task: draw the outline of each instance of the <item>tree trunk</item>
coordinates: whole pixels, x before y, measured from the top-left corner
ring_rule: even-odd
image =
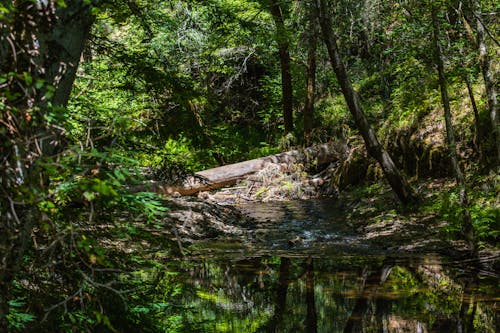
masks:
[[[137,186],[130,189],[132,192],[149,191],[166,194],[172,194],[176,192],[182,195],[192,195],[202,191],[206,191],[215,189],[234,184],[239,180],[262,169],[266,166],[272,163],[279,164],[289,164],[298,163],[316,165],[322,165],[339,159],[340,154],[335,148],[334,144],[323,144],[316,146],[310,147],[300,151],[296,150],[228,165],[218,167],[202,171],[196,172],[193,177],[186,179],[183,184],[176,186],[162,182],[156,182],[149,184]]]
[[[327,12],[327,5],[325,0],[318,0],[318,16],[323,36],[333,68],[349,109],[364,140],[368,153],[378,161],[391,187],[402,203],[409,203],[415,200],[415,196],[413,190],[399,171],[392,159],[385,149],[380,143],[374,131],[371,127],[363,111],[358,97],[352,86],[351,82],[346,69],[341,59],[337,48],[336,37],[333,32],[332,27],[331,20]]]
[[[493,135],[496,151],[496,164],[497,168],[500,168],[500,116],[498,112],[498,108],[495,87],[490,60],[485,39],[485,28],[480,18],[481,11],[480,4],[477,0],[475,0],[473,4],[475,13],[477,29],[477,45],[479,49],[479,59],[488,99],[488,104]]]
[[[475,129],[474,138],[474,145],[477,152],[479,156],[479,160],[482,161],[483,159],[483,154],[481,141],[483,137],[482,129],[480,122],[479,113],[474,95],[469,77],[465,73],[464,80],[466,84],[471,104],[473,110],[474,118]]]
[[[460,203],[464,209],[463,216],[463,232],[465,237],[472,249],[474,249],[474,241],[472,223],[469,210],[468,209],[468,199],[467,192],[465,188],[465,179],[458,162],[457,150],[452,123],[451,111],[449,101],[446,78],[444,70],[444,63],[439,38],[439,26],[436,8],[432,8],[432,16],[434,51],[435,62],[437,66],[439,84],[440,88],[446,129],[446,134],[448,149],[454,174],[455,174],[456,181],[460,189]]]
[[[317,30],[315,27],[315,13],[313,5],[309,5],[310,18],[306,35],[308,49],[307,56],[306,81],[306,96],[303,114],[304,128],[304,142],[307,147],[311,144],[311,132],[313,127],[314,115],[314,111],[316,76],[316,62]]]
[[[270,10],[274,20],[276,28],[276,35],[279,53],[282,83],[281,82],[282,92],[282,101],[285,135],[293,131],[293,93],[291,72],[290,65],[291,62],[289,52],[289,42],[284,22],[281,5],[276,0],[269,0],[270,4]]]
[[[60,21],[56,28],[49,34],[40,37],[46,39],[48,67],[47,78],[57,86],[52,101],[53,105],[66,106],[68,102],[76,75],[80,58],[86,42],[93,21],[94,20],[85,4],[75,5],[78,1],[72,1],[72,5],[68,5],[63,15],[60,16]]]
[[[35,203],[46,191],[46,178],[37,164],[40,158],[51,157],[61,144],[59,124],[47,121],[47,116],[51,117],[61,111],[51,106],[63,106],[67,104],[76,73],[81,54],[93,20],[89,6],[86,1],[66,1],[66,6],[60,6],[53,0],[47,1],[15,1],[4,15],[8,18],[0,22],[0,73],[13,73],[2,86],[2,98],[6,94],[18,97],[6,99],[0,119],[8,131],[0,131],[0,139],[5,143],[0,149],[0,158],[6,166],[0,169],[0,186],[3,190],[0,194],[0,331],[7,331],[5,318],[9,300],[12,296],[12,283],[22,268],[22,259],[28,249],[33,246],[31,240],[31,230],[39,225],[40,215]],[[23,198],[25,202],[18,203],[12,198]]]

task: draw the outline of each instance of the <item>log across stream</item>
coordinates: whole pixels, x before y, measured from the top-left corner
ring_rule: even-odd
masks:
[[[133,191],[150,191],[162,194],[172,194],[177,193],[181,195],[192,195],[203,191],[207,191],[235,184],[237,181],[257,172],[270,164],[281,164],[284,168],[291,164],[300,163],[310,165],[323,165],[340,159],[341,154],[334,143],[327,143],[299,150],[294,150],[278,154],[250,160],[197,172],[192,177],[188,177],[181,185],[172,185],[160,181],[156,181],[133,188]]]

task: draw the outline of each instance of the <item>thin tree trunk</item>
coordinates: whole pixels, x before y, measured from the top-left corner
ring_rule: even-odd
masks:
[[[349,109],[364,140],[368,153],[378,161],[391,187],[398,197],[400,201],[406,204],[415,200],[415,196],[413,190],[402,175],[385,149],[380,143],[374,131],[371,127],[364,113],[357,95],[353,88],[346,69],[340,57],[336,42],[336,37],[333,32],[331,21],[327,13],[327,5],[325,0],[319,0],[318,15],[324,39],[333,68],[341,88]]]
[[[480,18],[480,4],[477,0],[473,3],[475,12],[477,31],[477,45],[479,49],[479,59],[488,99],[488,104],[490,115],[490,117],[496,149],[496,161],[497,168],[500,168],[500,116],[498,112],[498,108],[495,87],[491,65],[485,40],[485,28]]]
[[[312,4],[309,9],[310,12],[310,18],[306,34],[308,50],[307,58],[306,79],[306,96],[303,114],[304,128],[304,142],[307,147],[311,144],[311,134],[313,126],[314,116],[314,104],[316,80],[316,64],[317,30],[315,27],[315,12]]]
[[[276,0],[269,0],[270,4],[270,10],[276,26],[277,41],[280,61],[282,84],[281,83],[282,91],[282,100],[283,114],[285,130],[285,135],[293,131],[293,96],[292,79],[290,65],[291,62],[289,52],[289,43],[284,22],[281,6]]]
[[[479,160],[483,160],[482,144],[481,144],[483,136],[482,130],[480,122],[479,113],[474,95],[469,77],[465,73],[464,80],[466,84],[471,104],[473,110],[475,127],[474,140],[474,145],[477,152],[479,156]]]
[[[445,121],[447,144],[452,166],[456,181],[460,189],[460,203],[464,209],[463,216],[463,232],[465,237],[472,249],[474,249],[474,241],[472,225],[470,214],[468,207],[468,199],[467,192],[465,188],[465,179],[459,164],[458,160],[456,144],[453,127],[452,126],[452,119],[448,93],[447,88],[447,83],[444,68],[444,63],[439,38],[439,26],[436,8],[432,8],[432,17],[434,49],[435,62],[437,66],[438,76]]]

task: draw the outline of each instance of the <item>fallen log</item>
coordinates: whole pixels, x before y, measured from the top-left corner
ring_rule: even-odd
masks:
[[[260,158],[245,161],[196,172],[193,177],[189,177],[180,185],[170,185],[163,182],[157,181],[135,187],[131,190],[135,192],[144,191],[148,191],[163,194],[169,194],[192,195],[199,192],[211,190],[235,184],[239,180],[241,180],[250,175],[257,172],[272,163],[290,165],[296,163],[301,163],[305,165],[321,165],[335,161],[339,159],[341,154],[334,143],[327,143],[310,147],[300,150],[294,150]]]

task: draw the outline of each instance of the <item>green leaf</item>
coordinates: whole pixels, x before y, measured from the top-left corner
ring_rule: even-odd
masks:
[[[30,74],[26,73],[24,73],[24,79],[27,85],[30,86],[31,86],[33,82],[33,78]]]
[[[149,313],[150,311],[150,309],[146,307],[142,306],[138,306],[131,309],[132,314],[133,313]]]
[[[83,196],[87,201],[91,201],[95,199],[96,195],[95,192],[84,191]]]
[[[45,94],[45,98],[47,99],[51,99],[54,95],[55,89],[53,87],[49,86],[48,88],[47,86],[47,90]]]
[[[113,173],[117,179],[121,181],[125,181],[126,178],[125,177],[122,172],[118,169],[115,169]]]
[[[8,303],[9,306],[14,307],[21,307],[25,305],[25,302],[22,301],[18,299],[16,300],[10,300]]]
[[[36,89],[40,89],[42,88],[44,84],[44,80],[40,79],[37,79],[35,83],[35,85]]]

